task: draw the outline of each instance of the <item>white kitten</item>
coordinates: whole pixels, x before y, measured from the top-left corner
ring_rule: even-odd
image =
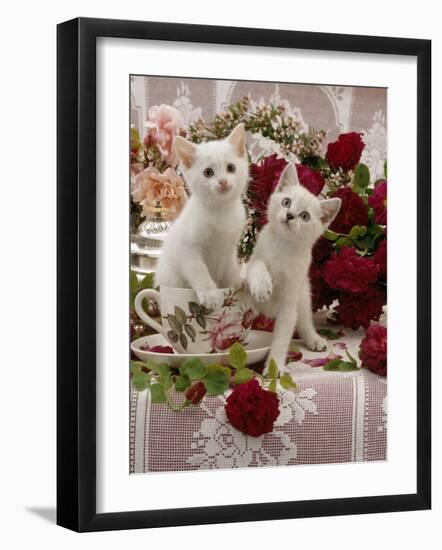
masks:
[[[248,165],[245,130],[243,124],[239,124],[225,140],[208,142],[196,145],[181,137],[175,137],[175,149],[180,160],[180,166],[186,182],[191,192],[191,197],[170,230],[164,243],[155,277],[156,285],[186,288],[192,288],[196,291],[200,303],[211,309],[220,307],[224,296],[215,289],[236,286],[240,284],[239,266],[236,249],[246,221],[245,210],[241,199],[248,180]]]
[[[280,370],[284,372],[287,352],[295,327],[309,350],[320,351],[326,349],[326,342],[315,330],[312,317],[309,274],[312,247],[338,213],[341,203],[339,198],[320,200],[299,184],[296,169],[293,165],[288,165],[281,175],[278,186],[270,198],[267,215],[269,221],[260,234],[253,254],[247,268],[247,281],[258,310],[267,316],[276,318],[271,348],[267,361],[267,365],[272,357]]]

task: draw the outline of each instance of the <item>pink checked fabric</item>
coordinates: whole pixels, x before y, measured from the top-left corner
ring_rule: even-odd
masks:
[[[150,404],[147,392],[131,392],[130,473],[181,471],[203,469],[236,468],[285,465],[320,464],[386,460],[387,422],[387,387],[386,380],[364,369],[348,373],[329,372],[297,362],[291,369],[299,388],[295,391],[279,390],[280,404],[280,413],[273,432],[257,438],[246,436],[232,427],[226,418],[224,410],[225,396],[217,397],[206,396],[199,406],[191,406],[180,412],[173,412],[165,405]],[[344,340],[355,356],[359,345],[358,334]],[[319,355],[306,352],[305,356],[312,358]]]

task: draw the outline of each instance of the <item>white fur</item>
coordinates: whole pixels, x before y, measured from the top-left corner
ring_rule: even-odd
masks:
[[[299,184],[295,167],[289,164],[282,174],[278,185],[270,200],[268,210],[268,223],[261,232],[253,254],[247,268],[247,282],[258,311],[269,317],[276,318],[271,348],[267,363],[273,358],[276,362],[280,371],[285,370],[286,356],[295,327],[308,348],[315,351],[326,350],[326,342],[315,330],[312,317],[309,272],[312,247],[337,214],[341,204],[340,199],[336,198],[321,201]],[[302,221],[299,215],[306,211],[310,216],[309,221]],[[291,207],[284,207],[282,203],[283,199],[291,199]],[[287,221],[287,213],[293,215],[294,219]]]
[[[185,207],[171,228],[164,243],[155,278],[157,285],[195,289],[200,303],[210,308],[217,308],[222,304],[223,295],[215,289],[236,286],[240,284],[239,266],[236,249],[246,221],[245,211],[241,198],[248,180],[248,163],[245,145],[245,127],[240,123],[233,131],[227,139],[195,145],[182,138],[176,138],[175,147],[181,162],[180,166],[186,182],[192,193]],[[207,178],[203,171],[208,168],[213,169],[213,176]],[[229,164],[235,165],[235,172],[231,173],[226,169]]]

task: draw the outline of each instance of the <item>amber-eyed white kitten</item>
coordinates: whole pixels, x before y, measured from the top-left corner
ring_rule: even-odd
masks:
[[[241,199],[248,180],[248,161],[246,149],[246,136],[243,124],[239,124],[225,140],[194,144],[181,137],[175,137],[175,149],[180,161],[180,167],[191,194],[190,198],[169,232],[163,246],[155,278],[156,285],[194,289],[201,304],[212,309],[220,308],[224,295],[216,289],[240,286],[240,271],[237,256],[237,245],[243,230],[246,220],[244,207]]]
[[[315,330],[312,317],[309,272],[313,246],[338,213],[341,203],[339,198],[320,200],[299,183],[295,166],[289,163],[282,173],[278,185],[270,199],[267,213],[268,223],[261,232],[253,254],[247,267],[247,280],[249,288],[259,312],[275,319],[275,324],[272,343],[267,363],[273,358],[276,362],[280,371],[284,371],[288,349],[295,327],[309,350],[320,351],[326,349],[326,342]]]

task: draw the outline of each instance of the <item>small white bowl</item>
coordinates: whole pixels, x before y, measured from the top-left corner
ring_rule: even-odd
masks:
[[[166,362],[172,366],[179,367],[186,359],[193,358],[199,358],[205,365],[218,364],[229,365],[229,351],[220,353],[202,354],[159,353],[141,349],[141,347],[147,346],[151,347],[160,345],[165,346],[171,346],[160,333],[135,339],[131,344],[131,349],[140,360],[146,362],[150,360],[157,364]],[[244,348],[246,352],[248,365],[254,364],[265,360],[270,348],[272,337],[272,333],[264,331],[255,330],[251,330],[247,338]]]

